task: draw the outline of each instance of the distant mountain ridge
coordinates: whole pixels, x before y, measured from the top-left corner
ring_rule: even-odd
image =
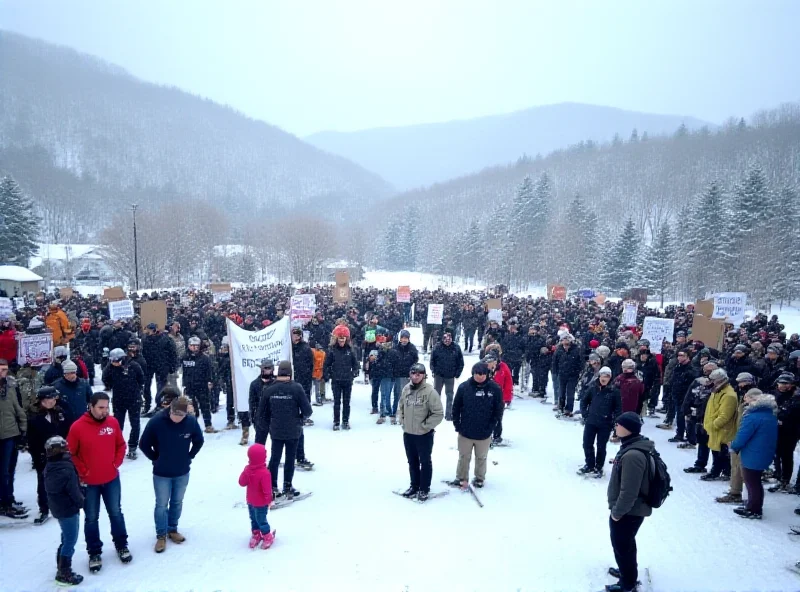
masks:
[[[140,187],[157,189],[244,209],[278,206],[334,207],[392,195],[393,189],[377,175],[341,157],[328,154],[271,125],[247,117],[230,108],[176,89],[143,82],[120,68],[91,56],[5,31],[0,31],[0,158],[4,151],[44,149],[57,167],[91,179],[108,189],[108,199],[113,203],[116,191]]]
[[[608,107],[575,103],[563,103],[532,108],[512,113],[471,119],[403,127],[386,127],[353,132],[319,132],[304,138],[310,143],[324,150],[347,158],[376,173],[401,190],[437,183],[478,172],[484,168],[512,163],[525,154],[529,156],[542,155],[588,140],[599,142],[611,141],[616,133],[626,140],[635,128],[639,134],[659,135],[673,132],[683,124],[690,130],[712,125],[690,116],[648,114]]]

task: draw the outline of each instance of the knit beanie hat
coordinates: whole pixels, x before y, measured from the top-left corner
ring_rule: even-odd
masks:
[[[277,376],[282,377],[280,376],[285,376],[292,377],[292,366],[291,362],[287,360],[284,360],[279,363]]]
[[[70,360],[66,360],[66,361],[62,363],[62,367],[63,371],[65,374],[69,373],[73,373],[77,372],[77,366],[74,362]]]
[[[634,434],[639,434],[642,426],[640,417],[637,413],[630,411],[622,414],[616,419],[615,423],[623,427]]]

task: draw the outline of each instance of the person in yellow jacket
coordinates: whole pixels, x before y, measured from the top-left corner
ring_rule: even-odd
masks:
[[[709,437],[708,445],[712,452],[713,462],[711,471],[700,478],[703,480],[710,481],[722,479],[723,474],[726,478],[730,477],[731,467],[728,446],[735,437],[737,428],[737,418],[738,398],[733,388],[729,383],[727,374],[722,368],[712,371],[708,378],[714,385],[712,393],[708,400],[703,426]]]
[[[54,302],[49,303],[49,309],[45,319],[45,325],[53,333],[53,345],[58,346],[67,345],[74,337],[74,331],[64,311]]]

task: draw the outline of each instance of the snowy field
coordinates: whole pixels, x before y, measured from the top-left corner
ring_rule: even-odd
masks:
[[[485,505],[481,510],[469,495],[456,491],[422,505],[391,494],[409,484],[400,426],[376,425],[370,410],[370,387],[359,383],[354,389],[350,432],[332,432],[332,406],[314,407],[315,426],[306,429],[306,455],[316,464],[313,472],[295,472],[294,486],[302,492],[313,491],[313,497],[269,514],[270,525],[278,531],[275,545],[269,550],[248,550],[249,523],[246,509],[233,507],[246,499],[236,480],[246,461],[246,449],[238,445],[239,430],[211,435],[193,465],[179,530],[188,538],[182,546],[169,543],[165,554],[154,554],[153,497],[150,462],[142,456],[121,466],[122,500],[134,562],[122,566],[113,551],[106,512],[101,511],[104,566],[98,575],[89,575],[82,531],[74,557],[75,569],[87,577],[79,591],[318,591],[325,590],[414,592],[455,590],[497,592],[596,591],[613,580],[604,573],[614,560],[608,536],[607,475],[600,481],[586,480],[574,473],[583,462],[580,424],[554,420],[550,405],[516,399],[504,419],[504,436],[513,441],[513,447],[490,450],[486,487],[478,492]],[[655,440],[670,469],[675,489],[664,506],[646,520],[638,536],[640,567],[650,567],[655,592],[800,591],[800,578],[785,568],[800,559],[800,549],[787,538],[788,525],[800,523],[793,511],[800,497],[766,493],[763,522],[747,521],[733,515],[731,506],[717,505],[712,499],[726,490],[725,482],[705,483],[681,470],[695,459],[695,451],[682,451],[665,441],[672,433],[655,429],[655,420],[648,420],[643,433]],[[27,454],[20,457],[15,490],[32,512],[26,524],[0,519],[0,589],[4,592],[54,590],[54,553],[59,541],[59,526],[53,518],[39,528],[30,524],[36,507],[36,477]],[[435,433],[433,491],[449,490],[441,481],[456,476],[456,436],[451,423],[443,422]],[[217,429],[225,425],[224,408],[213,419]],[[464,380],[478,356],[467,355]],[[414,330],[411,339],[421,342],[419,329]],[[609,443],[611,459],[617,448]]]

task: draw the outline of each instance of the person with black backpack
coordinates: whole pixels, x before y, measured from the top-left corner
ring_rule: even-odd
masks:
[[[609,568],[609,574],[620,579],[617,584],[606,586],[607,592],[629,592],[637,590],[638,573],[636,535],[646,516],[651,516],[653,507],[659,507],[669,492],[669,477],[652,441],[640,435],[641,423],[639,415],[634,412],[625,412],[616,419],[616,434],[621,440],[621,447],[614,460],[607,492],[609,507],[611,511],[609,521],[611,542],[618,568]]]

